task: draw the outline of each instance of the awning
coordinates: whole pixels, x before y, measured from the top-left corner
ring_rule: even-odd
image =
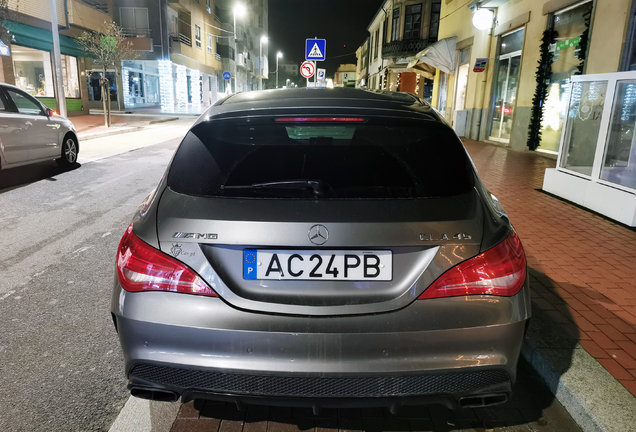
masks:
[[[10,39],[11,43],[27,47],[50,52],[53,52],[53,45],[52,32],[47,30],[8,20],[5,20],[2,24],[9,32]],[[63,35],[59,35],[61,54],[79,57],[86,57],[87,55],[75,39]]]
[[[434,77],[435,68],[449,74],[453,74],[455,70],[455,64],[457,37],[451,37],[439,41],[429,46],[414,56],[414,60],[409,63],[407,67],[408,69],[430,78]]]

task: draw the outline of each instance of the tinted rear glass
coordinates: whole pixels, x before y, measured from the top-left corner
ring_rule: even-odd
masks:
[[[204,122],[196,126],[186,135],[173,160],[168,177],[168,186],[176,192],[192,195],[221,197],[266,198],[357,199],[372,199],[421,198],[453,196],[468,192],[473,186],[472,167],[460,142],[452,131],[442,124],[432,121],[406,121],[367,119],[363,122],[281,122],[270,118],[255,120],[225,120]],[[303,186],[308,181],[320,188]]]

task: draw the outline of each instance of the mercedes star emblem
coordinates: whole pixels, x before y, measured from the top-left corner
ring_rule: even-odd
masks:
[[[317,245],[321,245],[325,243],[328,239],[329,234],[327,228],[322,225],[315,225],[310,228],[308,234],[309,240],[313,243]]]

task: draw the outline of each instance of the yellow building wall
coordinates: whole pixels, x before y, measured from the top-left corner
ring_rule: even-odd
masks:
[[[596,9],[592,23],[592,36],[589,47],[586,74],[605,73],[618,71],[620,67],[620,60],[627,30],[628,19],[631,6],[631,0],[597,0]]]
[[[472,25],[472,12],[462,0],[451,0],[442,2],[439,39],[456,36],[459,42],[472,37],[474,38],[470,54],[470,68],[467,87],[465,109],[484,109],[481,121],[480,139],[484,137],[484,128],[488,127],[489,112],[492,104],[493,81],[496,59],[498,37],[493,36],[491,30],[477,30]],[[524,25],[510,28],[509,32],[521,28],[525,29],[515,114],[511,146],[518,149],[523,149],[529,118],[529,112],[536,87],[535,76],[540,55],[541,38],[548,25],[548,15],[543,15],[543,7],[547,0],[510,0],[496,10],[496,25],[501,25],[530,11],[530,20]],[[595,4],[591,25],[591,35],[586,67],[586,74],[618,71],[627,28],[631,0],[594,0]],[[454,105],[456,76],[451,74],[448,78],[446,109],[446,120],[452,120]],[[477,57],[488,57],[489,61],[486,70],[481,73],[473,73],[472,68]],[[439,70],[435,78],[433,105],[441,111],[445,107],[438,107],[440,76]]]

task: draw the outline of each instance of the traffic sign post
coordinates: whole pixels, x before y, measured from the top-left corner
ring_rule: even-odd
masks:
[[[311,76],[315,76],[314,81],[314,86],[317,87],[318,80],[324,78],[324,75],[322,78],[315,74],[316,63],[311,62],[324,61],[326,58],[326,39],[319,39],[315,38],[313,39],[306,39],[305,56],[307,62],[303,63],[303,65],[308,62],[312,64],[314,68],[312,74],[304,77],[307,78],[307,86],[309,86],[309,79]],[[302,73],[302,65],[301,67],[301,75]]]
[[[306,39],[306,45],[305,56],[306,60],[311,61],[324,61],[326,58],[326,39]]]
[[[310,61],[306,61],[301,64],[300,70],[301,76],[302,76],[307,79],[307,86],[308,88],[309,78],[311,78],[315,73],[315,65],[314,63]]]

